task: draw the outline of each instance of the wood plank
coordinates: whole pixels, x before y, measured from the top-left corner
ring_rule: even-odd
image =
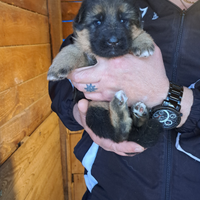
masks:
[[[63,38],[65,38],[69,35],[73,33],[73,31],[72,22],[64,22],[62,23],[63,31]]]
[[[0,179],[0,184],[3,185],[2,192],[4,199],[10,200],[15,199],[19,200],[24,199],[28,196],[33,192],[35,193],[33,199],[44,200],[40,197],[44,191],[45,186],[51,176],[56,177],[53,175],[57,174],[57,178],[60,179],[59,186],[62,181],[61,172],[60,147],[59,142],[59,133],[58,118],[54,112],[42,124],[30,137],[9,159],[1,168],[2,172]],[[55,190],[62,190],[62,187],[58,188],[54,187]],[[59,168],[55,169],[57,165]]]
[[[52,49],[53,59],[56,56],[59,51],[60,47],[62,43],[63,36],[62,35],[62,24],[61,9],[61,5],[60,1],[50,0],[48,0],[48,7],[49,17],[50,31],[51,41]]]
[[[2,196],[7,195],[12,192],[16,181],[21,177],[24,172],[24,170],[30,166],[33,161],[33,160],[40,151],[40,150],[45,142],[57,126],[58,125],[57,116],[55,113],[52,113],[36,130],[31,136],[31,140],[27,140],[5,163],[1,166],[0,181],[0,185],[2,186],[1,191],[2,189]],[[15,175],[15,181],[13,178]],[[26,149],[26,151],[23,150]]]
[[[70,165],[68,165],[68,156],[69,152],[68,152],[70,148],[67,145],[67,133],[66,128],[62,122],[63,121],[59,120],[60,135],[61,151],[61,157],[62,167],[63,183],[64,192],[65,200],[71,200],[68,198],[69,194],[69,190],[68,188],[70,183],[71,185],[71,179],[69,185],[68,183],[68,179],[71,178],[71,169]],[[70,174],[67,172],[70,171]],[[70,167],[70,169],[68,168]]]
[[[62,20],[73,20],[77,14],[79,9],[81,5],[81,2],[62,2],[61,6],[62,8]]]
[[[71,148],[70,146],[71,150],[70,152],[71,154],[71,168],[72,174],[79,173],[84,173],[84,167],[83,167],[81,162],[76,158],[73,152],[74,150],[74,148],[80,139],[81,139],[82,135],[83,134],[78,133],[80,134],[74,134],[70,135],[70,140]]]
[[[0,46],[22,45],[39,44],[49,43],[49,30],[48,17],[35,13],[16,7],[0,2],[0,28],[1,26],[0,36],[1,40],[0,41]]]
[[[35,199],[40,200],[48,199],[46,200],[63,200],[64,198],[63,189],[62,174],[62,170],[60,152],[60,147],[59,142],[60,144],[59,131],[59,127],[58,125],[46,143],[48,143],[49,144],[42,148],[40,152],[34,160],[36,160],[35,165],[36,166],[31,165],[27,171],[25,175],[26,179],[33,173],[36,175],[31,181],[32,182],[29,187],[29,191],[27,196],[23,195],[24,196],[21,195],[19,199],[31,200]],[[37,167],[38,162],[40,162],[41,161],[40,165],[41,166]],[[45,151],[47,155],[43,155]],[[23,179],[22,179],[22,184],[25,180]],[[20,189],[22,193],[26,193]],[[35,168],[40,168],[36,170]]]
[[[26,136],[31,134],[41,123],[50,113],[51,111],[50,107],[51,103],[49,96],[47,94],[41,98],[36,102],[26,109],[23,112],[16,116],[1,127],[0,128],[0,164],[2,164],[18,147],[18,143]]]
[[[73,187],[74,191],[73,190],[74,194],[74,200],[78,200],[82,199],[83,196],[86,191],[86,187],[85,183],[84,176],[83,174],[74,174],[74,189]]]
[[[57,126],[56,128],[50,136],[47,141],[45,141],[42,147],[38,153],[33,159],[32,162],[26,169],[24,168],[23,167],[24,171],[19,179],[16,180],[15,175],[14,173],[14,181],[15,198],[20,200],[23,199],[33,199],[42,200],[44,199],[39,197],[41,196],[43,192],[47,192],[48,191],[44,191],[45,185],[49,181],[50,177],[53,173],[57,173],[54,170],[55,165],[60,161],[59,152],[60,154],[59,137],[59,127]],[[10,192],[6,197],[6,199],[11,200],[13,196]],[[58,175],[58,179],[59,177],[62,181],[61,172],[61,170]],[[38,144],[33,144],[33,146],[28,147],[36,147],[34,146]],[[57,188],[57,186],[55,186],[55,191]]]
[[[60,158],[59,156],[59,160],[57,162],[59,162],[59,165],[56,163],[55,168],[54,166],[53,172],[50,178],[47,182],[48,182],[45,186],[44,191],[47,191],[44,193],[43,191],[42,195],[39,196],[40,200],[49,199],[49,200],[53,200],[57,199],[60,200],[64,200],[63,182],[62,177],[62,167]],[[54,173],[57,171],[59,173]],[[56,189],[55,187],[56,185]],[[31,198],[30,200],[32,200]]]
[[[36,0],[38,1],[32,0],[19,0],[21,1],[17,0],[2,0],[0,1],[5,2],[13,5],[16,6],[32,11],[45,15],[47,15],[47,9],[46,0]]]
[[[62,179],[62,167],[60,161],[60,155],[55,155],[55,153],[54,152],[51,156],[55,159],[54,161],[52,160],[51,166],[45,166],[45,168],[43,170],[45,169],[45,177],[43,173],[38,179],[34,181],[34,184],[31,189],[28,195],[25,199],[26,200],[34,200],[32,199],[43,200],[45,199],[50,200],[64,200],[63,186]]]
[[[72,195],[73,197],[72,193],[73,189],[72,179],[72,175],[71,160],[71,139],[70,141],[71,134],[70,136],[69,131],[70,130],[66,129],[67,133],[66,138],[67,158],[67,178],[68,184],[67,182],[68,188],[68,199],[66,200],[73,200],[72,197],[73,199]]]
[[[1,59],[0,66],[0,78],[1,82],[0,87],[0,92],[35,77],[48,71],[48,69],[51,64],[51,60],[50,45],[48,44],[40,45],[23,46],[7,47],[0,47],[0,61]]]
[[[73,151],[75,144],[73,144],[79,141],[77,141],[72,144],[71,141],[71,136],[74,134],[76,138],[80,139],[82,135],[83,131],[84,130],[76,131],[71,131],[65,127],[61,122],[60,124],[61,130],[61,149],[62,154],[68,159],[62,159],[63,170],[67,169],[65,170],[67,170],[66,176],[64,172],[63,175],[65,175],[64,180],[65,196],[67,199],[68,200],[74,200],[73,190],[72,175],[72,160],[71,156],[73,156],[73,159],[75,163],[75,165],[78,163],[80,169],[82,165],[82,169],[83,168],[82,164],[76,159],[73,153]],[[62,141],[62,140],[66,139],[66,141]],[[77,136],[78,134],[78,137],[76,137]],[[64,135],[65,133],[65,137]],[[84,172],[84,169],[83,170]]]
[[[16,86],[9,89],[1,93],[0,94],[0,126],[1,126],[7,122],[21,112],[39,99],[43,96],[48,93],[48,81],[46,80],[47,74],[48,73],[45,73],[41,75],[28,81]]]

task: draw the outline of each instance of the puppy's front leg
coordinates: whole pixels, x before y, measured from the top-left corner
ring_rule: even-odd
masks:
[[[84,52],[81,51],[74,43],[63,48],[57,55],[53,61],[52,65],[50,67],[48,72],[47,79],[53,81],[57,80],[61,80],[65,78],[67,78],[67,76],[70,72],[76,68],[87,66],[88,66],[88,59]]]
[[[133,54],[139,57],[147,57],[151,55],[153,55],[155,47],[154,44],[152,37],[147,33],[141,29],[138,29],[137,32],[140,32],[137,37],[133,40],[132,46],[132,50]]]
[[[129,132],[132,126],[132,121],[127,104],[127,99],[128,99],[123,91],[118,91],[115,95],[111,102],[103,102],[91,101],[89,102],[89,106],[86,117],[86,122],[88,126],[94,133],[100,137],[112,139],[111,140],[118,143],[128,139],[129,133]]]

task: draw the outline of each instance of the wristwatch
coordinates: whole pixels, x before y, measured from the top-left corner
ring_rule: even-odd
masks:
[[[161,105],[156,106],[151,109],[151,115],[152,119],[156,119],[157,120],[162,124],[164,129],[172,129],[178,126],[181,120],[182,113],[180,113],[181,105],[180,105],[183,93],[183,87],[178,85],[176,85],[170,82],[170,85],[167,97],[162,103]]]

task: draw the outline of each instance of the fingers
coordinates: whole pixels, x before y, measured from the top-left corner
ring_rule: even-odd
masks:
[[[88,104],[89,102],[85,99],[83,99],[79,101],[78,104],[78,108],[82,117],[86,117],[86,115],[88,108]]]
[[[135,142],[131,142],[125,141],[120,143],[116,143],[110,140],[110,139],[101,138],[97,137],[99,136],[93,135],[95,133],[90,133],[90,135],[94,142],[103,148],[104,150],[113,152],[119,155],[124,156],[133,156],[143,152],[145,149],[136,143]]]
[[[133,156],[138,154],[144,151],[145,149],[141,146],[138,144],[134,142],[124,141],[125,142],[118,143],[114,143],[113,146],[114,152],[116,152],[121,155],[126,156]]]
[[[73,84],[78,90],[83,92],[85,93],[89,92],[87,93],[96,92],[98,93],[99,91],[99,83],[88,83],[84,84],[75,82],[73,82]]]
[[[104,58],[96,57],[98,63],[93,66],[84,67],[73,70],[73,72],[68,75],[67,78],[71,80],[74,84],[74,82],[81,84],[95,83],[100,82],[101,78],[105,72],[106,68],[107,70],[107,65],[108,59]]]
[[[73,72],[68,75],[67,78],[70,79],[73,83],[76,82],[74,83],[78,83],[81,84],[79,83],[85,84],[98,82],[102,79],[101,78],[100,74],[102,70],[100,70],[95,66],[90,66],[88,67],[84,67],[73,70]]]
[[[106,90],[99,88],[99,83],[91,84],[83,84],[73,83],[74,87],[76,87],[79,91],[83,92],[86,98],[94,101],[111,101],[114,96],[116,92],[117,91],[111,90]]]
[[[78,106],[76,103],[73,108],[73,115],[76,121],[82,126],[83,126],[82,123],[82,121],[80,115],[79,108],[78,110]]]

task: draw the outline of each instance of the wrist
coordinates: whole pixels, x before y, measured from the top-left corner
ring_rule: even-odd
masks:
[[[169,87],[170,83],[169,85],[169,80],[167,80],[161,84],[155,89],[153,91],[149,91],[149,97],[145,102],[145,98],[143,102],[147,105],[147,106],[151,108],[158,105],[162,104],[163,100],[166,99],[167,95],[168,95]]]
[[[193,95],[192,90],[186,87],[183,87],[183,94],[181,104],[181,108],[180,112],[182,113],[181,121],[179,125],[177,126],[180,127],[184,124],[188,117],[190,113],[193,102]]]
[[[193,100],[191,96],[192,95],[192,91],[185,87],[174,84],[170,82],[167,96],[162,102],[162,103],[152,108],[151,111],[152,118],[155,119],[160,122],[165,129],[172,129],[178,127],[180,127],[186,120],[188,116],[189,115]]]

